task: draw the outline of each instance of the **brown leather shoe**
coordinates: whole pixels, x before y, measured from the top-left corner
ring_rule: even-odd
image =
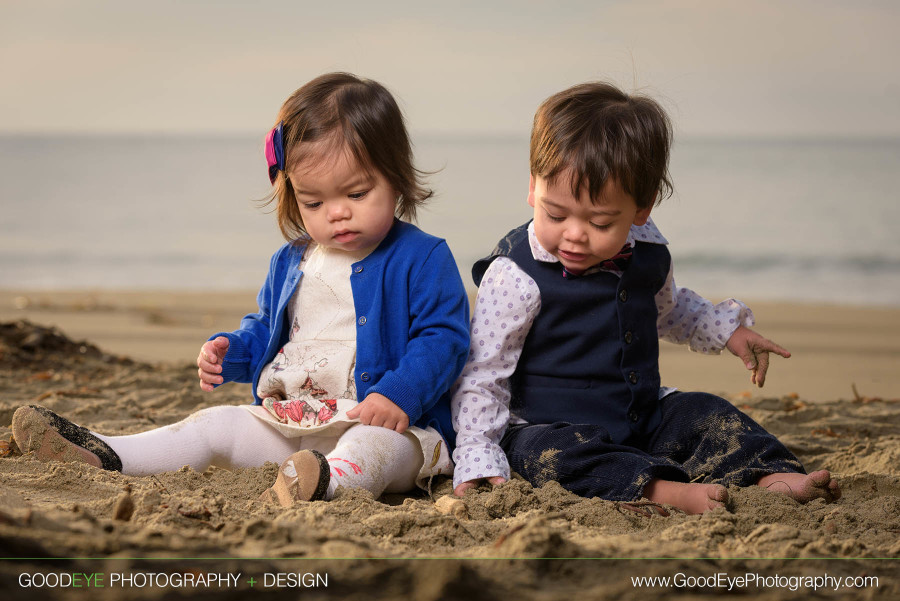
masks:
[[[302,450],[290,456],[281,464],[275,483],[260,496],[259,501],[275,503],[288,508],[296,501],[314,501],[324,499],[330,482],[330,467],[324,455],[314,450]]]

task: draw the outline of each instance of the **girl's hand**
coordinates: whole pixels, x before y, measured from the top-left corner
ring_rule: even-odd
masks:
[[[477,487],[481,482],[485,480],[493,486],[499,485],[505,483],[506,479],[501,476],[497,476],[484,479],[476,479],[464,482],[454,488],[453,494],[458,497],[462,497],[466,490]]]
[[[786,358],[791,356],[790,352],[746,327],[740,325],[726,344],[727,349],[740,358],[751,372],[751,382],[761,388],[764,384],[766,374],[769,364],[769,351]]]
[[[205,391],[210,391],[214,390],[214,386],[223,383],[224,379],[219,375],[222,371],[221,363],[225,356],[229,347],[229,340],[225,337],[221,336],[206,342],[201,348],[197,361],[201,389]]]
[[[407,414],[388,398],[378,393],[373,392],[367,395],[364,400],[351,410],[347,412],[347,417],[351,419],[359,418],[360,422],[367,425],[384,427],[402,433],[406,431],[409,425],[409,418]]]

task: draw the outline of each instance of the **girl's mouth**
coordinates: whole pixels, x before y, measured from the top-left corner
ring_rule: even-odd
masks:
[[[352,241],[358,237],[358,232],[350,231],[345,231],[334,234],[333,239],[339,243],[346,243]]]

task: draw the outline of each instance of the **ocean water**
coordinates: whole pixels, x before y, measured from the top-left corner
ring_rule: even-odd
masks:
[[[256,202],[269,191],[260,138],[252,136],[187,137],[70,136],[66,137],[0,136],[0,288],[256,289],[263,282],[270,255],[282,242],[273,214]],[[900,140],[829,140],[825,141],[681,139],[674,145],[671,167],[676,193],[653,212],[653,218],[671,244],[677,284],[690,287],[715,301],[725,297],[890,306],[900,306],[900,205],[895,177],[900,170]],[[472,286],[469,268],[509,229],[529,219],[527,138],[438,138],[414,135],[418,167],[435,173],[428,179],[437,194],[419,216],[419,226],[448,240],[467,285]]]

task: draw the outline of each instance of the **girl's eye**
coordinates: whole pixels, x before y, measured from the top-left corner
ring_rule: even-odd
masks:
[[[319,202],[304,202],[306,203],[302,203],[304,208],[308,210],[312,210],[318,208],[323,203]]]
[[[601,224],[596,224],[592,222],[591,225],[595,228],[599,230],[605,230],[610,228],[612,224],[613,223]]]
[[[352,199],[357,200],[361,199],[366,196],[369,192],[369,190],[364,191],[352,193],[347,196]]]

